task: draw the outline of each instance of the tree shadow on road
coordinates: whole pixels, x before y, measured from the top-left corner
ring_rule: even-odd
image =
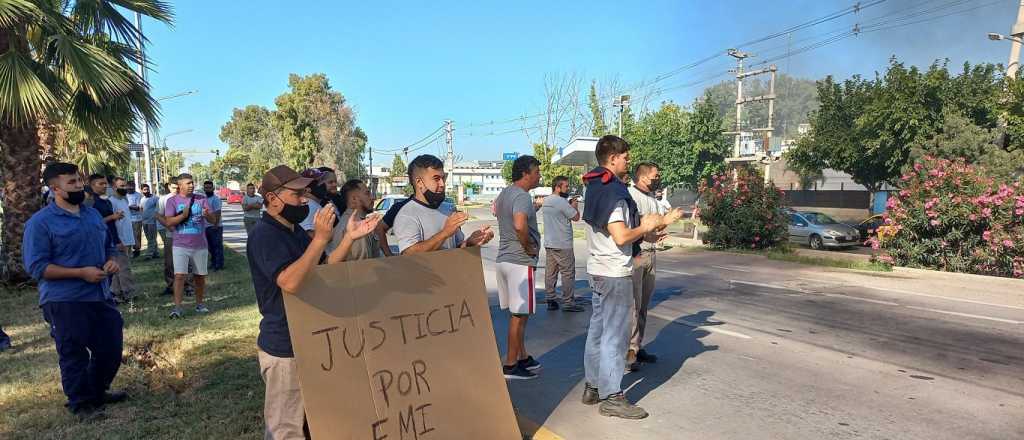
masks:
[[[624,386],[632,385],[626,392],[627,399],[636,403],[674,377],[682,368],[686,361],[708,351],[714,351],[720,348],[716,345],[706,345],[700,340],[710,334],[708,331],[690,325],[694,323],[715,325],[707,320],[716,313],[714,311],[704,310],[694,314],[678,318],[673,321],[668,321],[652,316],[648,316],[648,329],[652,330],[659,324],[661,329],[655,338],[644,345],[645,350],[658,356],[657,364],[642,364],[640,371],[629,373],[624,378]]]

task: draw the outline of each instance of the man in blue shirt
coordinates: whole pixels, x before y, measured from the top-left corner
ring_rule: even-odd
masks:
[[[23,264],[38,283],[42,311],[56,345],[63,389],[68,398],[67,408],[84,420],[102,416],[98,411],[104,404],[120,402],[128,398],[126,392],[107,392],[121,364],[123,341],[123,320],[115,305],[109,287],[109,276],[120,270],[114,259],[117,251],[102,217],[95,209],[81,206],[85,196],[77,165],[59,162],[48,165],[43,174],[44,180],[54,194],[54,201],[32,216],[26,225],[23,240]]]
[[[224,264],[223,232],[222,213],[222,200],[215,194],[213,181],[206,180],[203,185],[203,190],[207,200],[211,212],[216,217],[216,222],[211,222],[207,224],[204,232],[207,239],[210,258],[210,269],[213,271],[223,270]]]

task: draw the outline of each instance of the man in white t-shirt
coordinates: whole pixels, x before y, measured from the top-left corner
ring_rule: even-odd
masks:
[[[657,244],[645,242],[641,244],[641,252],[633,259],[633,274],[634,316],[630,344],[626,359],[627,367],[630,371],[637,371],[642,363],[656,363],[657,357],[642,348],[648,310],[655,285],[656,256]],[[628,189],[637,207],[640,216],[664,213],[659,201],[655,196],[655,192],[661,188],[661,177],[659,167],[652,162],[644,162],[636,165],[632,177],[633,185]]]
[[[115,221],[115,227],[120,240],[119,251],[114,259],[121,269],[111,277],[111,292],[119,302],[130,301],[135,295],[136,291],[135,280],[131,271],[129,253],[133,251],[135,243],[135,239],[130,210],[130,202],[128,198],[128,186],[126,180],[120,177],[114,177],[112,181],[114,193],[110,198],[114,213],[120,213],[124,214],[121,218]]]
[[[621,388],[625,367],[625,356],[629,343],[633,305],[633,257],[639,254],[639,241],[656,242],[663,237],[664,220],[672,220],[680,213],[671,213],[664,216],[655,213],[640,217],[635,204],[623,182],[629,171],[629,145],[624,139],[608,134],[599,140],[596,147],[596,157],[600,165],[585,175],[587,199],[582,219],[588,223],[587,231],[589,256],[587,269],[593,281],[592,314],[585,347],[584,364],[586,381],[582,402],[588,405],[600,404],[599,413],[605,416],[629,419],[641,419],[647,417],[647,412],[626,400]]]
[[[131,248],[132,253],[132,257],[137,257],[140,255],[142,238],[142,208],[143,195],[136,190],[136,183],[133,181],[127,181],[127,199],[129,203],[130,218],[134,236],[134,244]]]

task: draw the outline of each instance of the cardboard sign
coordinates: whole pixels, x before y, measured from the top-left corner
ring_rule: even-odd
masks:
[[[479,248],[470,248],[318,266],[308,277],[299,295],[285,295],[285,303],[310,432],[314,439],[403,440],[493,439],[521,440],[521,436],[501,371],[488,305]]]

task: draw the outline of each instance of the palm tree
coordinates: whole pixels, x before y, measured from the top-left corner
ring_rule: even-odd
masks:
[[[118,140],[126,138],[137,131],[141,123],[157,126],[159,113],[156,101],[151,97],[148,84],[131,67],[143,61],[137,49],[144,40],[144,36],[123,13],[139,13],[170,25],[173,18],[170,5],[159,0],[0,0],[0,175],[4,176],[2,248],[6,254],[0,274],[6,282],[18,282],[28,277],[22,264],[21,241],[25,222],[41,205],[41,132],[45,133],[53,120],[69,133],[77,132],[90,139]]]

